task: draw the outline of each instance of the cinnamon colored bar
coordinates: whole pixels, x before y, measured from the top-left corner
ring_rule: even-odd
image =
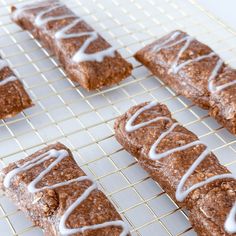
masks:
[[[115,122],[115,135],[119,143],[130,153],[135,156],[140,164],[150,175],[154,180],[158,182],[165,191],[182,207],[186,208],[189,212],[189,217],[193,227],[199,236],[229,236],[236,235],[236,177],[227,170],[227,168],[221,165],[215,155],[209,151],[205,144],[200,141],[197,136],[178,123],[172,117],[167,107],[156,102],[142,103],[131,108],[123,115],[118,118]]]
[[[25,109],[30,107],[33,105],[31,100],[29,96],[25,90],[22,83],[20,81],[15,75],[14,73],[3,59],[0,56],[0,119],[3,119],[12,117],[21,112]]]
[[[69,149],[62,144],[58,143],[49,146],[22,160],[11,164],[0,172],[0,188],[5,192],[6,196],[13,200],[16,205],[33,221],[34,225],[39,226],[43,229],[45,236],[73,235],[80,236],[84,235],[89,236],[97,235],[100,236],[110,235],[119,236],[117,235],[125,236],[130,235],[127,228],[119,215],[111,203],[103,193],[97,189],[96,183],[86,175],[76,163]]]
[[[146,46],[135,54],[135,58],[143,64],[170,87],[178,93],[190,99],[195,104],[205,109],[209,109],[210,115],[216,119],[220,124],[234,134],[236,134],[236,71],[224,63],[222,59],[208,46],[200,42],[193,37],[181,31],[175,31]]]
[[[83,20],[74,13],[65,5],[59,1],[55,0],[42,1],[34,2],[23,5],[17,5],[12,7],[12,20],[24,29],[30,31],[35,38],[40,40],[46,48],[50,49],[56,56],[65,70],[70,79],[78,83],[87,90],[92,90],[117,83],[119,82],[131,74],[132,65],[125,60],[115,49],[90,26]]]

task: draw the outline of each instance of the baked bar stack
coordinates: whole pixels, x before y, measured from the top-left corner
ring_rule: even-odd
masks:
[[[224,63],[222,59],[210,48],[206,45],[200,42],[194,38],[181,31],[175,31],[146,46],[135,54],[135,58],[142,63],[169,86],[178,93],[190,99],[197,105],[205,109],[209,109],[209,113],[213,117],[224,127],[234,134],[236,134],[236,71]]]
[[[190,221],[198,235],[205,236],[221,236],[236,235],[236,177],[227,170],[227,168],[221,165],[214,154],[210,152],[204,144],[198,140],[197,136],[176,122],[172,117],[167,107],[152,101],[151,103],[143,103],[133,107],[115,121],[115,135],[120,144],[129,152],[136,157],[141,166],[150,174],[153,179],[159,183],[162,187],[180,206],[188,209]]]
[[[31,3],[24,5],[19,5],[12,7],[12,18],[18,25],[32,33],[35,38],[40,40],[43,44],[55,54],[71,80],[79,83],[80,85],[88,90],[92,90],[117,83],[131,74],[132,65],[122,58],[120,54],[90,26],[63,4],[59,1],[55,0],[48,0],[44,1],[39,1],[35,3]]]
[[[46,236],[72,235],[85,236],[104,236],[108,235],[121,236],[125,236],[130,235],[126,226],[113,206],[103,193],[97,189],[96,183],[85,174],[77,165],[69,149],[62,144],[58,143],[49,146],[24,159],[10,165],[2,170],[0,174],[0,187],[8,197],[12,199],[22,211],[26,213],[36,226],[42,227]]]
[[[30,107],[33,105],[31,100],[20,81],[15,75],[6,62],[0,56],[0,119],[3,119],[12,117],[19,113],[25,109]]]

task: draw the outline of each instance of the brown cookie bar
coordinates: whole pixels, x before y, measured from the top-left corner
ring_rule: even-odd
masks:
[[[189,217],[195,231],[202,236],[221,236],[236,235],[236,223],[235,219],[236,215],[236,179],[225,167],[221,165],[214,154],[210,152],[204,144],[198,140],[197,136],[176,122],[172,117],[167,107],[152,101],[151,103],[143,103],[133,107],[115,121],[115,135],[119,143],[129,152],[136,157],[141,166],[150,174],[153,179],[159,183],[162,187],[180,206],[188,209],[189,213]]]
[[[30,107],[33,105],[31,100],[20,81],[14,74],[5,61],[0,57],[0,119],[3,119],[12,117],[19,113],[25,109]]]
[[[45,236],[76,235],[80,236],[84,235],[89,236],[121,235],[125,236],[129,234],[128,230],[121,218],[111,203],[101,191],[97,189],[96,185],[77,165],[69,149],[62,144],[59,143],[49,146],[22,160],[11,164],[0,172],[0,186],[7,196],[12,199],[19,208],[32,220],[35,225],[43,228]]]
[[[13,21],[23,28],[31,32],[35,38],[40,40],[46,48],[50,49],[56,56],[64,68],[70,79],[78,83],[87,90],[92,90],[117,83],[131,74],[132,65],[125,60],[116,50],[91,27],[63,4],[56,0],[46,0],[24,5],[19,5],[12,7],[12,17]]]
[[[142,63],[169,86],[178,93],[190,99],[197,105],[205,109],[210,109],[210,115],[214,117],[217,121],[231,132],[236,134],[236,98],[235,94],[236,90],[236,71],[231,68],[222,61],[217,54],[213,52],[211,48],[200,42],[194,38],[181,31],[174,31],[140,50],[135,54],[135,58]]]

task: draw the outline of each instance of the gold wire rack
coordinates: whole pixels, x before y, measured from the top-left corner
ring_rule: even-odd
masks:
[[[35,104],[33,108],[25,111],[14,118],[0,121],[0,168],[16,160],[23,158],[44,146],[50,143],[59,141],[67,145],[72,150],[79,165],[100,184],[101,188],[112,201],[129,226],[132,234],[145,236],[154,235],[190,236],[195,235],[188,220],[187,213],[180,209],[137,163],[115,140],[112,126],[115,118],[137,103],[155,99],[168,105],[175,118],[199,136],[231,171],[235,172],[236,162],[236,142],[235,138],[208,116],[207,112],[193,105],[186,99],[175,93],[158,80],[132,57],[135,52],[148,43],[174,29],[181,29],[188,32],[209,45],[234,67],[236,63],[235,32],[211,15],[193,0],[109,0],[68,0],[64,2],[88,22],[119,50],[122,55],[134,65],[133,75],[117,86],[93,92],[87,92],[67,79],[56,59],[25,31],[23,31],[10,20],[9,9],[11,4],[18,4],[18,0],[0,0],[0,53],[23,81]],[[33,226],[24,216],[4,195],[0,195],[0,234],[5,236],[12,235],[32,236],[43,235],[41,230]]]

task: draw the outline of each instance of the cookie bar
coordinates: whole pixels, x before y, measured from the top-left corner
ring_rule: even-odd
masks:
[[[103,193],[97,189],[96,183],[86,175],[77,165],[69,149],[62,144],[59,143],[49,146],[22,160],[11,164],[0,172],[0,187],[8,197],[12,199],[23,212],[33,221],[34,225],[42,227],[45,235],[50,236],[69,235],[88,236],[99,235],[103,236],[108,235],[123,236],[130,235],[127,228],[119,215],[113,206]]]
[[[5,61],[0,57],[0,119],[3,119],[12,117],[19,113],[25,109],[30,107],[33,105],[31,100],[29,96],[26,92],[22,84],[19,79],[15,76],[13,72],[9,67]]]
[[[62,3],[56,0],[49,0],[23,5],[17,5],[12,8],[12,20],[24,29],[30,31],[34,37],[42,42],[46,48],[50,49],[56,56],[65,70],[70,79],[78,83],[87,90],[92,90],[117,83],[131,74],[132,65],[125,60],[116,50],[91,27]]]
[[[221,236],[236,235],[236,177],[228,171],[227,168],[221,165],[214,154],[210,152],[206,146],[197,138],[197,136],[182,126],[173,119],[167,107],[156,102],[150,103],[143,103],[133,107],[115,121],[115,135],[119,143],[130,153],[135,156],[140,164],[150,175],[154,180],[158,182],[161,186],[181,207],[185,207],[189,212],[189,217],[195,231],[202,236]]]
[[[195,104],[202,108],[210,110],[210,115],[216,119],[220,124],[236,135],[236,98],[235,94],[236,90],[236,70],[234,70],[224,63],[222,59],[210,48],[206,45],[200,42],[193,37],[181,31],[174,31],[140,50],[135,54],[135,58],[142,63],[169,86],[178,93],[190,99]]]

